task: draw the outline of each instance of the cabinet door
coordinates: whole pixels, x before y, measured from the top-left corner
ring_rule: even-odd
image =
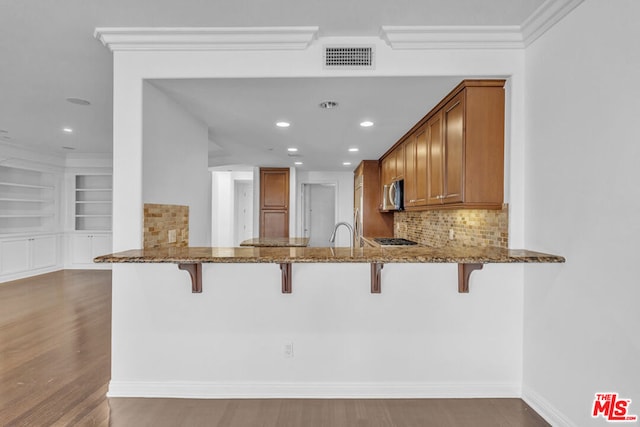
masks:
[[[387,157],[383,158],[381,164],[381,186],[389,185],[395,176],[396,170],[396,160],[395,153],[390,153]]]
[[[428,185],[427,187],[428,177],[427,171],[428,167],[427,154],[428,149],[427,142],[427,138],[428,130],[426,126],[417,131],[414,142],[415,148],[414,160],[415,164],[414,169],[414,185],[415,189],[414,200],[414,206],[424,206],[427,202],[427,197]]]
[[[262,168],[260,181],[261,191],[261,208],[266,209],[287,209],[289,201],[289,168],[278,168],[276,169]]]
[[[406,207],[415,206],[416,204],[417,193],[416,182],[416,140],[415,135],[411,135],[404,144],[405,169],[404,186],[404,202]]]
[[[461,93],[450,101],[444,108],[444,142],[445,146],[444,153],[444,184],[443,203],[455,203],[463,201],[464,142],[464,93]]]
[[[30,240],[26,238],[12,240],[0,242],[0,272],[3,274],[7,274],[23,272],[28,270],[30,266]]]
[[[404,145],[400,145],[394,150],[395,154],[396,164],[394,180],[404,179],[405,167],[404,161],[405,156],[404,154],[405,148],[404,150]]]
[[[261,213],[261,228],[260,233],[261,237],[289,237],[289,222],[288,211],[270,210],[263,210]]]
[[[93,258],[93,254],[92,235],[82,234],[78,234],[72,236],[72,264],[88,264],[92,262]]]
[[[58,241],[57,236],[44,236],[40,237],[31,238],[31,268],[36,269],[54,266],[57,264],[57,252]]]
[[[442,204],[442,196],[444,192],[443,187],[444,174],[443,173],[444,161],[443,148],[443,125],[442,112],[439,112],[430,119],[427,124],[428,131],[427,136],[428,136],[426,145],[427,147],[428,168],[427,189],[427,204],[430,205]]]

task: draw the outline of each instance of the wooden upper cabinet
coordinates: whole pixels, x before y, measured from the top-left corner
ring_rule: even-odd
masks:
[[[260,237],[289,237],[289,168],[260,168]]]
[[[443,112],[439,110],[427,123],[428,132],[427,149],[427,173],[428,177],[427,181],[427,205],[437,205],[442,204],[442,196],[444,192],[444,149],[443,126]]]
[[[394,181],[396,180],[403,179],[405,174],[405,162],[404,145],[399,145],[394,151],[396,160],[396,164],[395,175],[393,179]]]
[[[443,128],[444,132],[443,145],[444,161],[442,191],[441,199],[443,203],[458,203],[463,201],[464,181],[464,93],[461,93],[449,102],[443,109]]]
[[[465,88],[464,123],[464,171],[464,204],[469,206],[480,205],[491,205],[497,208],[502,206],[504,195],[504,143],[505,121],[505,97],[503,85],[498,86],[474,86]]]
[[[504,188],[504,123],[505,117],[504,80],[464,80],[404,136],[386,155],[383,160],[391,157],[400,150],[404,150],[403,165],[405,184],[405,204],[408,209],[443,206],[498,209],[502,207]]]
[[[390,184],[393,179],[395,175],[396,169],[396,159],[395,155],[390,154],[382,159],[380,164],[381,176],[380,184],[382,188],[382,186]]]
[[[404,178],[405,172],[405,160],[404,145],[400,145],[380,160],[381,170],[380,195],[382,195],[384,185],[389,185],[394,181]]]
[[[427,203],[427,150],[428,130],[428,126],[423,126],[408,138],[404,144],[405,171],[404,176],[405,202],[405,206],[409,207],[422,206]]]

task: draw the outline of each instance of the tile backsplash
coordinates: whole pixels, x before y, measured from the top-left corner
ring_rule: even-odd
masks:
[[[186,247],[189,243],[189,206],[158,204],[148,204],[144,203],[144,231],[143,248],[164,247]],[[175,239],[172,239],[173,230],[175,233]],[[176,240],[171,243],[170,240]]]
[[[502,210],[469,209],[414,211],[395,212],[394,220],[395,237],[404,238],[415,241],[421,244],[437,247],[449,245],[464,246],[477,246],[482,247],[491,246],[508,248],[508,205],[504,204]],[[450,240],[450,230],[453,230],[454,239]]]

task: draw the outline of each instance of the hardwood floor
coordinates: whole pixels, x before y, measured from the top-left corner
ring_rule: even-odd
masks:
[[[336,427],[345,426],[415,427],[420,426],[481,426],[536,427],[549,425],[520,399],[271,399],[221,400],[105,398],[110,371],[111,274],[107,271],[89,271],[67,270],[0,285],[0,426],[128,426],[138,427],[211,426],[230,427],[275,426],[279,427],[318,426]]]
[[[108,425],[109,410],[105,395],[110,374],[111,271],[88,271],[66,270],[0,285],[0,426]]]

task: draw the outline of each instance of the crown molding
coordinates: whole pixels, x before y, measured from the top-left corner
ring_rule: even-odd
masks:
[[[528,17],[522,25],[508,26],[381,26],[380,37],[393,49],[520,49],[526,47],[551,28],[585,0],[545,0],[546,1]]]
[[[519,26],[381,26],[380,36],[392,49],[485,49],[489,48],[502,49],[512,49],[524,47]]]
[[[524,45],[528,46],[556,24],[574,9],[581,4],[584,0],[547,0],[528,17],[520,27],[523,38]]]
[[[150,28],[137,27],[129,28],[108,28],[100,27],[95,29],[94,35],[101,43],[112,51],[123,51],[142,50],[146,51],[163,50],[196,50],[200,51],[207,50],[304,50],[317,38],[319,28],[314,26],[307,27],[222,27],[200,28],[170,28],[166,27]]]

